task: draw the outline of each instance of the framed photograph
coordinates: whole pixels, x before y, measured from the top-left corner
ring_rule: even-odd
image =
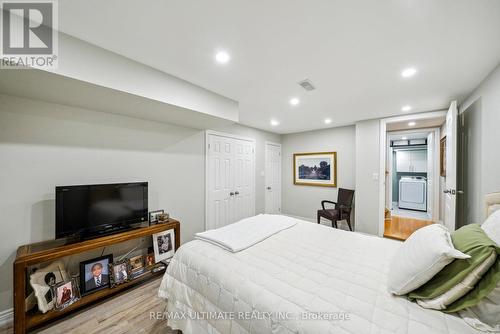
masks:
[[[146,264],[145,262],[146,267],[150,267],[154,266],[156,262],[155,261],[154,253],[149,253],[146,257],[146,262],[145,260]]]
[[[53,293],[53,287],[62,282],[70,281],[70,279],[61,261],[56,261],[42,268],[38,269],[32,274],[30,276],[30,283],[34,291],[39,310],[44,313],[54,308],[55,304]]]
[[[129,260],[130,259],[126,258],[119,261],[114,262],[109,264],[110,280],[111,287],[114,287],[125,282],[129,281],[130,271],[130,265]]]
[[[152,224],[157,223],[159,221],[158,216],[164,214],[164,210],[158,210],[154,211],[151,211],[149,214],[149,222]]]
[[[337,152],[319,152],[315,153],[296,153],[293,157],[294,179],[294,184],[297,185],[320,186],[329,187],[337,187]]]
[[[175,245],[175,238],[174,229],[169,230],[153,234],[153,238],[154,256],[155,262],[159,262],[170,258],[174,255]]]
[[[93,292],[107,288],[110,286],[109,271],[109,264],[113,262],[113,258],[112,254],[85,261],[80,263],[80,277],[81,283],[80,285],[81,295],[85,295]]]
[[[440,140],[440,176],[442,177],[446,177],[446,136]]]
[[[60,310],[71,304],[74,300],[74,289],[72,281],[68,281],[66,282],[62,282],[58,284],[54,287],[56,304],[55,307]]]
[[[144,257],[143,255],[140,255],[130,258],[129,262],[130,268],[130,278],[132,279],[137,277],[144,273],[145,269],[144,264]]]

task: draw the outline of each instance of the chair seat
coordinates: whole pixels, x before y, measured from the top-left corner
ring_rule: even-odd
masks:
[[[325,218],[330,219],[334,219],[339,217],[339,210],[335,209],[327,209],[325,210],[318,210],[318,215]]]

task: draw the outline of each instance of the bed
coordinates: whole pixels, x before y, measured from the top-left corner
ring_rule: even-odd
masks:
[[[167,299],[166,315],[170,327],[182,330],[184,334],[197,333],[402,333],[410,334],[433,333],[481,333],[468,325],[457,315],[422,308],[403,297],[392,296],[387,290],[386,284],[390,260],[400,245],[398,241],[341,230],[296,219],[294,226],[284,230],[240,252],[232,253],[208,242],[197,240],[184,244],[175,254],[161,283],[159,296]],[[500,201],[500,195],[497,202],[489,205],[497,205]]]

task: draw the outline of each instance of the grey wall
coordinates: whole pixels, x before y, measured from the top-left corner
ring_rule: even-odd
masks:
[[[317,211],[321,206],[321,200],[331,200],[335,201],[337,197],[338,188],[295,185],[293,183],[293,153],[337,151],[337,176],[338,182],[337,186],[343,188],[354,189],[355,184],[354,180],[355,150],[355,127],[353,126],[335,128],[301,133],[283,135],[282,140],[282,197],[283,213],[315,220]]]
[[[385,176],[380,174],[380,120],[369,120],[356,123],[356,163],[355,167],[356,201],[355,219],[356,223],[356,231],[377,235],[379,234],[380,202],[380,178]],[[377,175],[377,179],[373,178]]]
[[[468,218],[471,222],[481,222],[485,220],[484,203],[484,195],[493,192],[500,192],[500,151],[497,144],[500,143],[500,132],[498,129],[500,122],[500,64],[475,90],[459,107],[460,113],[468,110],[472,112],[480,110],[479,130],[471,133],[471,140],[476,143],[476,147],[479,146],[481,158],[477,161],[474,169],[469,176],[470,179],[477,180],[481,184],[477,187],[473,188],[479,198],[479,202],[471,203],[476,216]]]
[[[198,130],[89,110],[32,100],[0,95],[0,213],[0,223],[3,237],[0,246],[0,271],[3,278],[0,282],[0,311],[12,307],[12,265],[17,247],[23,244],[54,238],[54,186],[59,185],[116,182],[148,181],[150,189],[149,198],[150,209],[164,208],[174,217],[181,221],[181,234],[183,243],[190,240],[195,232],[204,230],[205,186],[205,132]],[[256,138],[256,212],[264,212],[264,177],[260,174],[264,169],[264,140],[281,142],[281,136],[237,125],[233,125],[215,130]]]

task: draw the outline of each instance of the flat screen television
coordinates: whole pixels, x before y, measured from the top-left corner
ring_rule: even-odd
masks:
[[[56,238],[71,237],[78,237],[83,240],[132,228],[134,224],[148,221],[148,182],[134,183],[103,184],[91,185],[63,186],[56,187]]]

